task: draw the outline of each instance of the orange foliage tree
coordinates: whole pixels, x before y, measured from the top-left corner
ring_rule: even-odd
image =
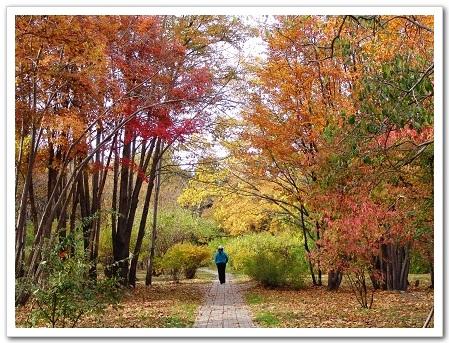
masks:
[[[373,281],[375,285],[391,289],[406,289],[410,250],[417,239],[431,233],[432,215],[419,209],[432,203],[433,113],[433,34],[431,17],[335,16],[305,16],[300,17],[278,17],[265,37],[268,47],[267,59],[251,64],[252,85],[249,103],[243,115],[243,131],[233,153],[244,163],[237,163],[237,172],[244,178],[271,182],[282,191],[282,196],[272,200],[288,207],[304,234],[305,249],[310,258],[313,284],[320,284],[321,266],[329,271],[329,288],[337,288],[341,279],[342,265],[347,265],[348,258],[344,253],[347,246],[334,238],[347,239],[355,244],[354,235],[332,234],[348,222],[324,220],[324,212],[332,210],[332,217],[350,216],[355,224],[350,226],[363,232],[390,226],[388,231],[378,237],[382,242],[369,244],[371,257],[365,260],[368,268],[377,270],[379,277]],[[381,222],[368,226],[363,225],[364,210],[348,212],[339,200],[342,196],[363,207],[370,203],[382,213],[393,215],[395,225]],[[333,248],[342,261],[327,258]],[[307,246],[308,238],[313,241],[314,252]],[[318,280],[315,279],[313,268],[318,271]],[[374,240],[376,234],[366,233]]]
[[[222,16],[186,16],[182,17],[156,16],[18,16],[16,22],[16,118],[17,126],[16,192],[18,196],[16,235],[16,276],[37,281],[41,275],[40,262],[43,244],[64,238],[67,231],[74,232],[78,218],[91,218],[83,224],[84,249],[92,262],[91,277],[95,277],[101,222],[100,212],[104,206],[103,192],[107,178],[112,178],[114,187],[111,202],[111,232],[113,244],[113,269],[124,284],[135,283],[135,269],[129,272],[129,260],[135,268],[143,237],[158,161],[167,149],[197,132],[210,122],[210,106],[225,101],[222,94],[234,77],[228,63],[218,63],[222,58],[219,46],[229,44],[237,48],[244,31],[238,19]],[[47,172],[46,199],[41,200],[42,206],[35,208],[33,180],[37,167]],[[142,193],[144,197],[144,214],[140,219],[139,231],[133,254],[129,251],[137,204]],[[26,225],[30,204],[35,235],[31,251],[25,257]],[[24,302],[28,295],[20,294],[17,302]],[[141,191],[144,182],[148,184],[145,192]]]

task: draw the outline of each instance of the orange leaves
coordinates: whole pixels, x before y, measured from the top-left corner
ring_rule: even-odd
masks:
[[[44,116],[42,120],[42,126],[47,128],[47,139],[54,144],[66,147],[75,139],[76,139],[83,133],[86,128],[86,122],[80,115],[79,111],[74,108],[70,109],[62,109],[55,113]]]
[[[144,34],[150,32],[155,32],[160,24],[156,17],[147,16],[140,18],[137,20],[137,24],[135,25],[136,31],[140,33],[140,34]]]

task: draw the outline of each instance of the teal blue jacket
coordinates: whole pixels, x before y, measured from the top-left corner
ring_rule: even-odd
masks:
[[[228,262],[228,258],[227,254],[223,251],[223,252],[218,251],[215,255],[214,259],[216,264],[221,263],[226,263]]]

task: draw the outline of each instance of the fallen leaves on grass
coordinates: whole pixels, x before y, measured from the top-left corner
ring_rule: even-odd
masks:
[[[155,282],[151,287],[147,287],[141,283],[138,283],[136,289],[125,290],[122,300],[118,306],[109,306],[102,315],[93,315],[82,319],[77,327],[94,328],[143,328],[166,327],[191,327],[194,323],[195,318],[198,306],[202,303],[208,283],[203,280],[188,280],[177,284],[169,281],[163,281]],[[26,320],[31,310],[30,305],[16,309],[16,326],[21,327],[26,326]]]
[[[377,291],[374,296],[373,308],[369,310],[361,308],[352,292],[348,288],[343,288],[337,291],[328,291],[325,287],[321,288],[311,287],[302,290],[266,289],[260,286],[255,286],[247,290],[246,298],[256,323],[263,327],[326,328],[350,328],[354,327],[369,328],[391,328],[398,327],[421,328],[433,304],[433,290],[425,289],[414,289],[408,292],[386,291]]]

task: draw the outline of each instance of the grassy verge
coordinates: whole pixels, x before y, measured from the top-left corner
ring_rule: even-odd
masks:
[[[263,327],[300,328],[335,327],[350,328],[354,327],[369,328],[391,328],[398,327],[421,328],[433,304],[433,290],[428,288],[428,275],[413,275],[409,278],[411,285],[409,291],[405,292],[389,291],[375,291],[373,308],[369,310],[361,308],[347,284],[343,283],[341,289],[336,292],[327,291],[325,287],[313,287],[309,286],[300,290],[276,289],[267,289],[257,285],[246,290],[245,297],[246,301],[253,315],[253,319],[258,326]],[[419,284],[415,286],[415,280],[420,280]]]

